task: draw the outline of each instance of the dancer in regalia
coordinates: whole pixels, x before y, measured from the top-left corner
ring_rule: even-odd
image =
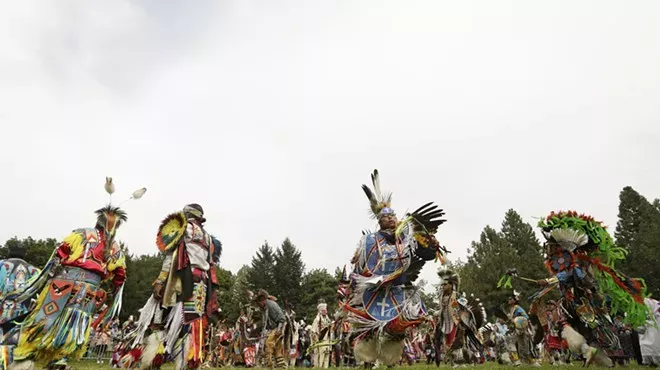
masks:
[[[509,320],[513,325],[517,351],[519,359],[534,366],[540,366],[538,359],[538,355],[533,340],[535,332],[534,328],[530,322],[530,318],[526,311],[519,305],[520,301],[520,295],[518,292],[514,291],[512,295],[508,297],[506,314]]]
[[[29,279],[39,274],[41,270],[28,263],[24,259],[26,254],[26,250],[21,244],[16,245],[12,245],[8,247],[8,257],[0,262],[0,337],[2,337],[2,333],[12,326],[11,320],[23,315],[28,312],[29,301],[19,304],[14,300],[5,298],[8,294],[22,290],[26,285]]]
[[[444,212],[431,203],[426,204],[411,214],[406,214],[400,222],[391,207],[391,194],[384,195],[380,189],[378,170],[372,173],[373,192],[368,186],[363,185],[363,189],[368,197],[373,218],[377,219],[380,227],[379,231],[363,235],[352,261],[351,288],[348,301],[343,307],[348,321],[352,324],[351,333],[355,340],[355,359],[368,365],[377,362],[389,366],[397,363],[402,355],[406,329],[416,326],[427,320],[427,313],[418,289],[414,284],[423,265],[428,261],[438,258],[442,260],[443,251],[434,235],[439,227],[445,220],[440,219]]]
[[[313,347],[312,354],[314,366],[320,368],[328,368],[330,364],[330,358],[332,353],[331,342],[331,333],[332,335],[331,327],[332,321],[328,315],[327,310],[327,305],[324,300],[320,299],[317,308],[317,314],[312,324],[312,330],[311,334]]]
[[[440,304],[434,336],[438,342],[436,344],[436,365],[440,364],[440,352],[444,353],[445,361],[455,366],[459,364],[469,362],[472,354],[482,350],[483,342],[478,330],[485,322],[486,316],[485,311],[478,299],[473,300],[476,307],[472,307],[465,295],[459,295],[457,291],[460,280],[458,274],[451,270],[442,270],[437,273],[441,279]]]
[[[210,235],[204,228],[205,219],[202,207],[197,204],[189,204],[184,207],[182,211],[171,214],[162,222],[157,235],[157,246],[165,256],[161,270],[153,285],[153,293],[141,311],[136,331],[131,334],[132,348],[119,359],[121,366],[127,368],[138,366],[138,362],[142,368],[159,368],[165,360],[174,360],[176,370],[198,368],[206,357],[208,349],[203,343],[208,322],[217,320],[218,306],[215,290],[218,282],[215,267],[218,262],[222,248],[221,243]]]
[[[262,317],[263,333],[262,337],[265,337],[264,349],[263,354],[264,365],[269,368],[287,368],[287,363],[285,357],[287,349],[284,344],[285,333],[287,329],[287,322],[285,314],[277,303],[275,297],[269,295],[267,291],[260,289],[256,296],[256,305],[261,309]]]
[[[7,351],[13,344],[13,363],[9,368],[32,369],[35,361],[48,360],[48,369],[59,369],[66,368],[68,359],[76,360],[82,357],[86,351],[92,327],[107,322],[119,313],[123,286],[126,276],[125,256],[115,238],[116,231],[127,219],[126,213],[118,207],[109,205],[96,211],[97,218],[95,227],[76,229],[57,247],[49,261],[38,276],[17,295],[8,297],[22,304],[37,295],[36,303],[24,320],[14,328],[19,333],[8,333],[6,338],[18,338],[17,343],[10,340],[3,342],[3,366],[11,362],[11,351]],[[101,287],[102,281],[110,281],[112,286],[113,303],[100,313],[99,318],[93,323],[93,318],[104,304],[107,294]],[[115,191],[111,178],[106,178],[106,191],[111,194]],[[143,188],[133,193],[132,198],[139,199],[147,189]]]
[[[561,328],[565,322],[565,313],[561,307],[556,301],[552,300],[534,302],[530,306],[529,314],[538,316],[541,326],[539,329],[544,331],[543,342],[544,349],[551,364],[563,365],[570,360],[567,352],[567,346],[565,342],[561,337]]]
[[[646,296],[646,286],[641,279],[631,278],[616,270],[616,263],[625,259],[626,250],[615,246],[612,238],[602,225],[591,217],[573,212],[552,212],[548,217],[540,221],[539,225],[546,240],[546,266],[553,277],[539,282],[545,289],[536,296],[541,296],[557,286],[561,294],[561,304],[568,312],[562,335],[571,351],[583,355],[587,367],[592,361],[609,367],[612,363],[603,350],[615,350],[621,348],[611,320],[616,313],[625,313],[625,322],[636,327],[644,324],[650,315],[649,308],[643,303]]]

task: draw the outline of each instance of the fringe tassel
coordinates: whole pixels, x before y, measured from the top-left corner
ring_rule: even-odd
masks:
[[[136,329],[131,333],[129,333],[129,337],[133,335],[136,336],[134,340],[131,347],[134,347],[141,344],[144,338],[144,336],[149,326],[156,315],[160,310],[160,303],[152,294],[140,311],[140,315],[138,320]]]
[[[175,343],[178,338],[183,326],[183,302],[178,302],[172,309],[168,316],[167,321],[165,328],[167,333],[165,339],[165,343],[167,343],[166,352],[171,354]]]
[[[89,334],[90,322],[90,315],[78,309],[66,308],[64,312],[53,325],[48,333],[44,337],[41,342],[54,349],[64,349],[68,352],[73,352],[75,348],[86,343]]]
[[[58,260],[55,257],[56,249],[51,255],[46,265],[40,274],[34,276],[28,280],[22,291],[18,291],[19,294],[11,294],[4,298],[7,300],[14,299],[17,304],[21,304],[27,300],[31,299],[36,294],[43,288],[51,277],[51,273]]]
[[[14,362],[13,361],[13,346],[5,345],[0,345],[0,370],[7,370],[9,365]]]

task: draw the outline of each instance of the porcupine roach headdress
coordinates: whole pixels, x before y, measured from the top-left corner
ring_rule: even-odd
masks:
[[[460,286],[460,278],[458,274],[454,271],[450,269],[442,269],[438,271],[438,275],[441,280],[441,283],[446,282],[448,282],[452,284],[454,291],[458,291],[458,290]]]
[[[615,245],[613,240],[601,222],[597,221],[592,217],[572,211],[551,212],[546,218],[539,221],[538,225],[542,230],[544,236],[549,243],[555,243],[570,252],[575,253],[576,258],[589,263],[595,268],[594,273],[600,293],[610,299],[613,313],[620,312],[626,312],[626,323],[638,326],[643,326],[649,313],[647,307],[644,303],[644,299],[647,295],[645,282],[641,279],[629,277],[615,270],[616,262],[624,260],[628,251]]]
[[[394,212],[391,208],[392,193],[383,194],[380,185],[379,174],[376,168],[371,175],[372,183],[374,188],[373,191],[366,185],[361,185],[370,203],[371,217],[378,220],[383,214],[393,214]]]

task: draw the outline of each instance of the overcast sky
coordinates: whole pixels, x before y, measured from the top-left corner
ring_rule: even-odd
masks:
[[[65,1],[15,0],[0,4],[0,244],[11,237],[62,238],[74,228],[94,226],[94,211],[109,201],[103,187],[105,176],[114,177],[117,202],[142,185],[149,189],[142,200],[125,204],[130,219],[117,233],[135,254],[154,254],[156,228],[165,216],[191,202],[199,202],[207,213],[207,228],[225,244],[221,265],[236,272],[265,240],[277,246],[288,236],[301,251],[308,268],[326,267],[330,272],[349,261],[363,229],[376,226],[367,214],[368,203],[360,188],[375,167],[380,170],[383,188],[394,192],[393,206],[400,214],[434,200],[448,213],[437,237],[452,251],[451,258],[462,257],[487,223],[498,228],[507,209],[514,208],[530,223],[554,209],[573,208],[593,215],[615,228],[620,188],[629,184],[649,198],[660,197],[660,1],[438,1],[297,1],[137,0]],[[421,277],[437,283],[432,262]]]

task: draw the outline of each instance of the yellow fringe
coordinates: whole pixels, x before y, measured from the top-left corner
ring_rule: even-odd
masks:
[[[108,271],[112,272],[118,268],[126,268],[126,261],[124,253],[120,252],[120,257],[116,259],[112,259],[108,264],[107,267]]]
[[[60,349],[52,350],[52,344],[53,338],[52,333],[44,332],[44,325],[40,322],[34,323],[34,319],[43,306],[44,302],[48,296],[50,287],[46,286],[39,295],[34,309],[23,324],[25,328],[20,335],[18,344],[14,350],[14,358],[18,360],[25,359],[33,355],[35,360],[40,361],[49,361],[55,358],[67,357],[73,360],[78,360],[86,353],[88,340],[91,333],[91,326],[90,324],[84,333],[85,343],[79,347],[76,342],[72,340]]]
[[[38,342],[42,336],[41,330],[43,329],[43,325],[37,324],[33,326],[34,320],[37,314],[43,306],[44,302],[48,295],[50,286],[47,284],[39,295],[34,309],[31,314],[27,317],[24,324],[29,328],[22,332],[19,338],[19,342],[14,351],[15,358],[21,359],[26,357],[35,351]]]
[[[67,260],[68,262],[72,262],[76,260],[83,255],[84,251],[85,244],[87,244],[86,235],[82,234],[79,232],[73,232],[62,241],[70,246],[70,254]]]

